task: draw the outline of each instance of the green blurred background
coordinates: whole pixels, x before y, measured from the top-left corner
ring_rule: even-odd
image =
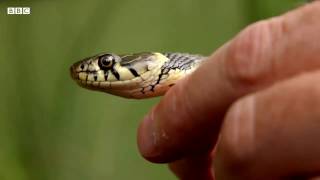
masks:
[[[105,179],[175,179],[165,165],[155,165],[146,161],[140,156],[136,144],[136,131],[139,121],[152,106],[159,101],[159,98],[140,101],[129,100],[80,88],[69,78],[69,66],[74,62],[85,57],[101,52],[127,53],[145,51],[173,51],[195,53],[208,55],[250,23],[263,18],[273,16],[300,5],[302,1],[296,0],[241,0],[86,0],[71,1],[55,0],[0,0],[0,7],[0,107],[0,180],[63,180],[78,179],[82,180]],[[9,6],[31,7],[31,15],[6,15]]]

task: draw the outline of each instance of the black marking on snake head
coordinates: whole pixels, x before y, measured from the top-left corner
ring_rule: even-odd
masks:
[[[114,69],[111,69],[112,74],[116,77],[117,80],[120,80],[120,76],[118,72]]]
[[[175,85],[176,84],[169,84],[169,87],[171,87]]]
[[[104,76],[105,80],[109,79],[108,78],[109,73],[108,72],[110,71],[105,71]]]
[[[139,77],[140,76],[135,69],[131,68],[129,68],[129,70],[135,77]]]
[[[161,71],[158,77],[158,79],[155,85],[159,84],[161,79],[161,77],[166,73],[164,73],[166,69],[161,69]]]
[[[160,74],[159,73],[158,78],[155,84],[151,85],[151,89],[150,89],[153,93],[154,91],[154,89],[156,85],[160,84],[161,78],[164,74],[168,74],[169,70],[166,68],[162,68]]]

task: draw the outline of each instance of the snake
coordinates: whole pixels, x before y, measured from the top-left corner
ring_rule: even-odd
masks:
[[[184,78],[193,72],[205,61],[206,57],[201,55],[185,53],[178,53],[142,52],[140,53],[136,53],[119,55],[112,53],[101,53],[86,58],[71,65],[70,70],[71,77],[77,84],[86,89],[108,93],[114,95],[126,98],[137,99],[142,99],[160,96],[164,95],[168,90],[180,80]]]

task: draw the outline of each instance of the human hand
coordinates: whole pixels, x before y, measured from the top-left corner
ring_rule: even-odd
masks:
[[[181,179],[213,179],[213,165],[217,179],[273,179],[299,177],[308,178],[320,175],[320,46],[320,2],[314,2],[284,15],[257,23],[250,26],[216,52],[200,67],[192,74],[175,85],[152,110],[140,125],[138,132],[138,144],[141,154],[150,161],[158,163],[170,163],[170,169]]]

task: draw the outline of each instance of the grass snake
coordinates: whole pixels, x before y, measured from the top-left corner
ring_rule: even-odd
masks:
[[[194,71],[206,58],[200,55],[195,55],[184,53],[170,53],[148,52],[141,53],[119,55],[111,53],[104,53],[95,55],[84,59],[72,65],[70,68],[71,77],[82,87],[92,90],[100,91],[127,98],[141,99],[163,95],[166,91],[178,81]]]

